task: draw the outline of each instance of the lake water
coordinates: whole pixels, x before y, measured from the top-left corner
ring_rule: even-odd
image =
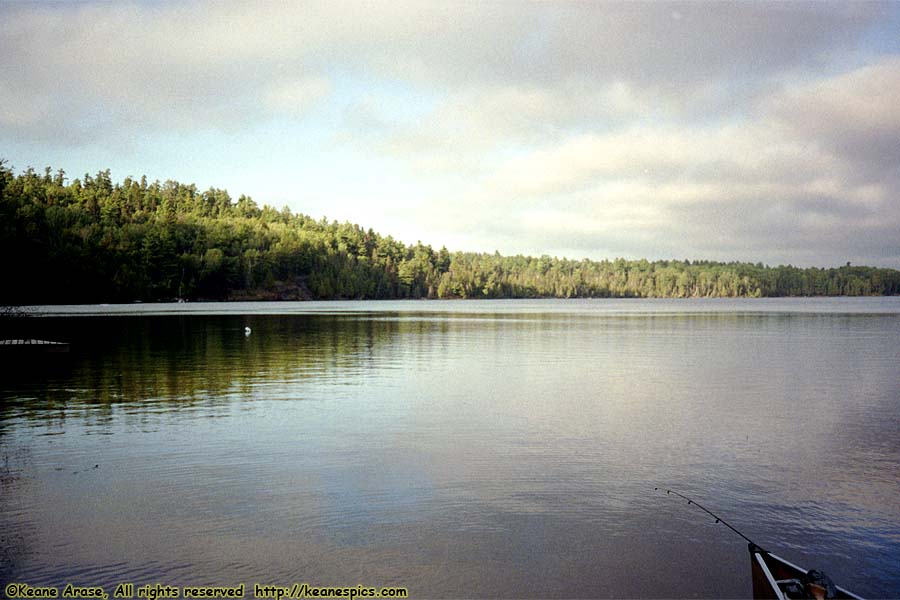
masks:
[[[865,596],[899,596],[900,588],[900,298],[861,299],[319,302],[45,307],[44,317],[18,320],[0,335],[71,341],[71,355],[41,369],[7,368],[0,384],[0,580],[43,585],[84,584],[249,585],[253,583],[408,587],[411,597],[747,597],[750,593],[749,557],[745,541],[694,507],[654,489],[661,485],[694,497],[765,548],[808,568],[823,568],[838,584]]]

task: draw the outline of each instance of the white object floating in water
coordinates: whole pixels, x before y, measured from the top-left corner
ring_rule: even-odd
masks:
[[[245,327],[244,330],[245,336],[249,336],[250,335],[252,331],[250,327]]]

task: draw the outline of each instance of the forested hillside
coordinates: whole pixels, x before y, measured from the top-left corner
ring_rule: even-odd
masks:
[[[420,244],[408,245],[353,224],[330,222],[258,204],[243,195],[235,201],[223,189],[198,190],[195,185],[130,179],[115,184],[108,170],[68,182],[63,171],[38,173],[30,169],[18,175],[0,162],[0,244],[5,262],[0,304],[111,302],[187,299],[492,298],[515,297],[670,297],[900,294],[900,272],[890,269],[846,266],[826,269],[699,261],[597,261],[453,252]]]

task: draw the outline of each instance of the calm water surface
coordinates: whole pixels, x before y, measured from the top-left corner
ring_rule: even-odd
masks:
[[[413,597],[742,597],[750,594],[749,558],[744,541],[694,508],[652,489],[671,486],[719,512],[756,542],[801,565],[824,569],[843,587],[872,596],[900,596],[900,298],[799,300],[386,302],[144,305],[43,308],[44,317],[19,320],[0,336],[70,340],[72,355],[43,371],[5,370],[0,388],[0,579],[37,585],[143,583],[182,585],[284,584],[406,586]]]

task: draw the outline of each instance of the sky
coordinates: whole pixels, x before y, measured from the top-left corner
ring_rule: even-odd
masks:
[[[851,263],[900,268],[900,2],[704,2],[407,1],[361,2],[0,2],[0,157],[19,172],[27,167],[63,169],[71,179],[109,168],[114,180],[145,175],[151,180],[174,180],[251,196],[258,203],[362,225],[405,242],[459,250],[591,258],[697,259],[827,267]]]

